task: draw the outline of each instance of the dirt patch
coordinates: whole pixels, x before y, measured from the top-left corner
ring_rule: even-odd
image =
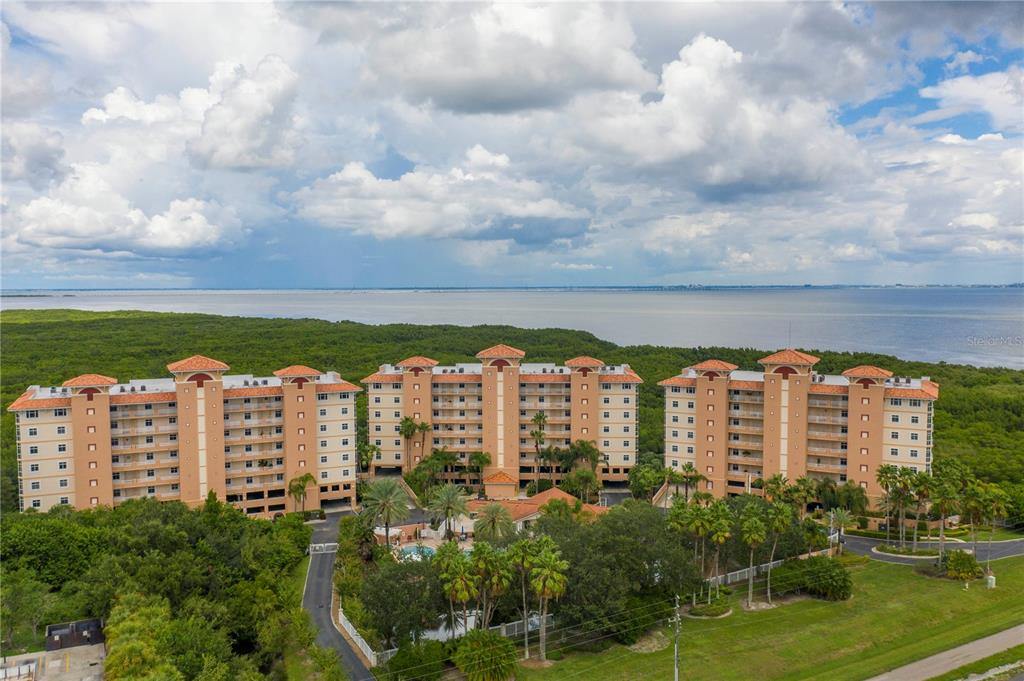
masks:
[[[770,604],[766,602],[754,602],[751,606],[747,606],[745,599],[742,606],[745,611],[760,611],[773,609],[777,607],[806,600],[811,600],[810,596],[802,594],[795,594],[786,596],[773,598],[773,602]]]
[[[668,639],[661,630],[655,630],[644,635],[635,643],[629,646],[629,650],[638,653],[653,653],[664,649],[668,647],[670,643]]]
[[[545,669],[554,665],[554,661],[550,660],[541,661],[538,657],[532,657],[526,660],[521,660],[519,664],[523,667],[529,669]]]

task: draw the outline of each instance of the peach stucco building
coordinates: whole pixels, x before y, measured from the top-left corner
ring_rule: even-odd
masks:
[[[491,465],[482,472],[488,497],[509,498],[518,495],[521,485],[549,474],[547,467],[538,460],[531,432],[536,429],[532,419],[539,410],[546,414],[545,445],[564,447],[578,440],[592,441],[605,458],[596,471],[606,480],[625,480],[636,460],[639,376],[627,365],[610,365],[591,357],[575,357],[563,365],[523,362],[525,352],[506,345],[495,345],[476,354],[478,362],[443,366],[431,358],[414,356],[392,365],[384,365],[361,382],[367,387],[369,442],[381,448],[371,465],[374,472],[390,468],[408,471],[435,449],[447,448],[465,462],[472,452],[483,451],[491,455]],[[428,428],[407,440],[400,434],[400,423],[406,416]]]
[[[310,472],[315,482],[307,487],[306,508],[318,508],[323,500],[354,501],[357,462],[355,396],[361,389],[331,372],[326,373],[304,366],[290,366],[267,378],[227,374],[228,364],[198,355],[167,365],[171,377],[120,382],[113,378],[92,373],[72,378],[59,387],[32,386],[8,408],[15,413],[21,508],[42,510],[64,503],[79,508],[117,504],[128,499],[146,496],[198,505],[210,492],[256,516],[294,510],[296,503],[288,494],[288,481]]]
[[[882,464],[892,464],[930,472],[932,457],[933,404],[939,395],[939,385],[926,378],[895,377],[891,372],[875,366],[856,366],[837,375],[818,374],[813,368],[819,358],[789,348],[760,359],[763,371],[744,371],[727,362],[711,359],[684,369],[681,374],[658,383],[665,388],[665,420],[666,466],[679,468],[689,461],[706,479],[700,487],[718,496],[748,492],[753,481],[781,474],[791,480],[804,476],[854,482],[865,488],[872,500],[881,494],[875,475]]]

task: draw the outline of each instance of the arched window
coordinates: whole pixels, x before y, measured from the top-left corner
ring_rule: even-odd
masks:
[[[509,361],[502,359],[497,359],[492,362],[490,366],[499,368],[501,370],[506,367],[510,366]]]
[[[792,375],[797,373],[795,369],[791,367],[786,366],[782,366],[775,369],[773,373],[781,375],[787,378]]]
[[[309,382],[309,379],[302,377],[296,377],[292,382],[300,387],[300,390],[303,385]]]
[[[714,371],[708,371],[703,374],[703,376],[712,379],[719,377],[718,373]]]
[[[198,373],[190,376],[188,379],[189,382],[193,382],[197,384],[197,387],[202,387],[206,381],[212,381],[213,379],[207,374],[202,373]]]
[[[87,401],[92,401],[95,395],[100,393],[100,389],[89,387],[91,388],[85,388],[80,391],[80,394],[83,394],[87,396]]]
[[[867,378],[863,378],[856,381],[857,384],[862,386],[866,388],[875,384],[873,380]]]

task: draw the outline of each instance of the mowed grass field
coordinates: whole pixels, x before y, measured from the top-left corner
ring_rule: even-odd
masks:
[[[853,567],[854,597],[840,604],[808,599],[761,612],[745,612],[737,606],[732,616],[719,620],[682,620],[681,679],[801,679],[860,680],[1024,622],[1024,557],[993,562],[999,588],[987,591],[981,581],[974,582],[968,591],[952,581],[924,577],[908,567],[875,562]],[[672,646],[653,653],[635,653],[617,644],[602,653],[572,653],[545,669],[521,669],[516,676],[521,681],[577,679],[622,681],[672,678]],[[734,598],[742,598],[746,591],[738,585]],[[671,641],[671,628],[664,631]],[[559,645],[551,641],[549,650]]]

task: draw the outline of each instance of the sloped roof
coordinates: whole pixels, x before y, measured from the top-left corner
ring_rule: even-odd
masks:
[[[7,407],[8,411],[15,411],[27,409],[53,408],[70,406],[71,401],[70,397],[62,397],[33,399],[34,393],[30,390],[25,392]]]
[[[704,370],[721,371],[731,371],[737,369],[737,365],[732,364],[721,360],[713,359],[708,359],[692,366],[688,368],[700,371]]]
[[[297,377],[316,376],[321,374],[320,371],[304,365],[292,365],[273,372],[273,375],[277,377]]]
[[[505,344],[499,344],[480,351],[476,355],[477,358],[485,359],[498,358],[523,358],[527,354],[523,351]]]
[[[587,367],[590,368],[598,368],[604,366],[604,362],[596,358],[589,356],[579,356],[570,359],[565,362],[565,366],[573,368]]]
[[[687,377],[678,376],[674,376],[658,382],[658,386],[669,387],[675,386],[678,387],[691,387],[696,385],[696,379]]]
[[[516,484],[516,480],[503,471],[500,470],[488,476],[484,480],[484,484]]]
[[[377,372],[375,373],[363,378],[360,382],[365,383],[372,383],[376,382],[385,383],[401,383],[403,380],[403,375],[399,373],[391,373]]]
[[[402,368],[431,367],[438,365],[438,361],[424,356],[412,356],[401,361],[396,364],[397,367]]]
[[[85,374],[70,379],[62,383],[62,387],[81,387],[104,386],[115,385],[118,379],[98,374]]]
[[[207,357],[200,355],[195,355],[167,365],[167,370],[173,373],[195,371],[227,371],[230,367],[226,363]]]
[[[797,350],[790,348],[776,352],[757,361],[762,364],[811,365],[816,364],[819,360],[819,358]]]
[[[841,372],[843,376],[852,377],[887,378],[893,376],[893,372],[873,365],[859,365]]]

